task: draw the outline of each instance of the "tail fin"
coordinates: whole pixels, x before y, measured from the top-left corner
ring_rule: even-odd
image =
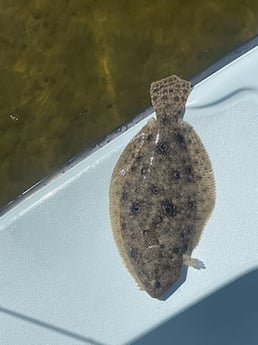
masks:
[[[151,100],[152,104],[157,116],[157,118],[170,117],[170,120],[178,120],[178,116],[180,112],[184,109],[186,101],[191,91],[191,83],[182,79],[175,75],[173,75],[168,77],[152,83],[150,89]]]

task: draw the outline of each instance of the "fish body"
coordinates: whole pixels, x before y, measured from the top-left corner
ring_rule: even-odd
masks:
[[[192,251],[197,244],[204,226],[214,206],[215,200],[215,184],[210,161],[205,149],[194,129],[187,123],[180,118],[191,90],[191,84],[174,75],[151,84],[150,93],[153,107],[156,113],[156,119],[151,119],[130,142],[121,155],[113,171],[110,186],[110,209],[111,221],[114,237],[121,255],[127,267],[140,287],[154,298],[159,298],[171,288],[180,276],[183,263],[188,262]]]

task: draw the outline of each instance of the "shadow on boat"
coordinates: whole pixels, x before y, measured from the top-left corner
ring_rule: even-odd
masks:
[[[180,345],[190,344],[195,345],[207,345],[228,344],[241,345],[243,344],[254,345],[258,344],[258,268],[239,278],[198,303],[162,324],[141,337],[127,344],[134,345],[154,345],[158,344],[167,345],[175,344]]]

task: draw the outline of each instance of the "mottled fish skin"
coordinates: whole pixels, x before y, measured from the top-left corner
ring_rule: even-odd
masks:
[[[208,164],[199,170],[198,150],[205,150],[197,139],[198,146],[193,148],[192,138],[196,139],[196,134],[192,128],[178,117],[184,109],[187,98],[191,90],[191,84],[174,75],[151,84],[151,99],[157,118],[149,121],[133,139],[123,152],[113,172],[110,189],[110,206],[111,220],[115,239],[126,265],[140,286],[152,297],[159,298],[179,279],[183,263],[183,256],[190,253],[198,240],[200,234],[197,229],[199,219],[205,211],[197,207],[201,201],[199,184],[202,178],[202,172],[206,169],[209,174],[212,167]],[[207,153],[200,152],[208,159]]]

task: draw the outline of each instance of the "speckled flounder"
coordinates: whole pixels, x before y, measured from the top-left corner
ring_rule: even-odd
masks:
[[[179,279],[183,263],[192,264],[190,256],[193,249],[198,243],[202,230],[214,206],[215,200],[214,180],[210,160],[197,134],[189,124],[181,120],[179,116],[184,109],[186,101],[191,90],[191,84],[174,75],[151,84],[150,92],[153,107],[156,113],[156,118],[149,121],[127,146],[120,157],[113,171],[110,187],[110,210],[111,220],[115,241],[127,267],[140,287],[153,297],[159,298]]]

